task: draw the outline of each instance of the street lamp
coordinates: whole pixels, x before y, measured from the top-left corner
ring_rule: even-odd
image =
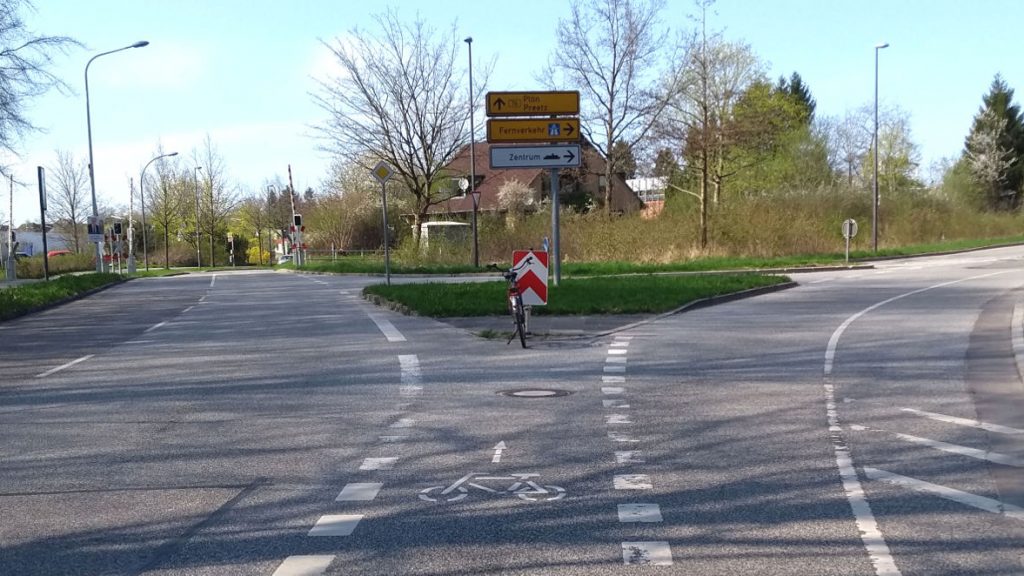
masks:
[[[88,77],[89,67],[93,61],[100,57],[129,49],[145,47],[150,43],[147,41],[140,41],[131,45],[98,54],[89,59],[86,65],[84,74],[85,80],[86,105],[87,109],[87,127],[89,162],[89,172],[91,192],[92,210],[93,219],[98,218],[98,210],[95,185],[93,149],[91,131],[91,116]],[[96,272],[103,272],[103,265],[101,247],[101,243],[96,243]]]
[[[875,45],[875,76],[874,99],[874,121],[873,144],[874,151],[873,186],[872,227],[872,251],[877,252],[879,221],[878,223],[879,214],[878,161],[879,154],[878,137],[878,72],[879,50],[886,48],[890,45],[886,42]]]
[[[479,251],[477,217],[479,193],[475,190],[475,124],[474,117],[475,113],[473,92],[472,59],[472,37],[467,37],[464,41],[468,44],[469,64],[469,95],[471,139],[470,146],[470,192],[472,200],[472,222],[473,244],[473,267],[479,267]]]
[[[197,261],[197,268],[201,268],[201,242],[200,219],[200,209],[198,185],[198,171],[202,169],[201,165],[194,168],[195,207],[196,225],[196,239]]]
[[[154,162],[163,158],[172,157],[179,154],[176,152],[160,155],[152,159],[146,164],[142,170],[140,178],[141,220],[142,218],[144,256],[145,268],[147,272],[149,270],[148,253],[148,242],[146,224],[146,215],[144,189],[144,179],[146,169]]]

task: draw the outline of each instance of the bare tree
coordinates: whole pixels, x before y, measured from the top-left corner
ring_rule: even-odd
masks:
[[[165,259],[164,267],[169,268],[170,234],[186,221],[182,214],[183,207],[188,206],[184,202],[186,188],[191,189],[191,178],[189,172],[180,169],[178,160],[164,157],[155,162],[155,175],[150,175],[145,187],[150,221],[155,231],[162,232]],[[163,155],[163,149],[159,148],[156,155]]]
[[[54,225],[61,231],[71,236],[75,253],[81,252],[81,225],[85,223],[85,216],[90,213],[87,163],[83,160],[76,160],[70,151],[56,150],[56,164],[49,169],[53,184],[48,189],[48,207],[54,216]]]
[[[48,70],[53,63],[53,55],[81,45],[70,37],[38,35],[28,29],[22,17],[22,12],[35,9],[29,0],[0,0],[0,148],[16,154],[16,149],[24,135],[38,128],[26,117],[26,108],[29,101],[54,87],[61,89],[67,87],[62,81]]]
[[[239,193],[228,186],[224,162],[208,134],[201,150],[192,152],[195,165],[202,167],[200,179],[200,202],[203,216],[200,220],[199,226],[209,237],[210,266],[215,265],[215,241],[226,232],[226,221],[239,202]]]
[[[603,202],[606,214],[610,212],[613,175],[621,171],[628,156],[636,156],[635,149],[656,124],[667,105],[670,95],[665,89],[667,85],[661,81],[673,56],[666,29],[659,26],[664,0],[572,0],[570,18],[559,20],[557,31],[558,47],[542,77],[549,82],[560,75],[564,86],[579,86],[585,105],[581,115],[588,132],[593,136],[590,140],[606,159],[604,174],[605,186]]]
[[[375,17],[380,31],[375,35],[358,29],[352,30],[349,36],[324,45],[331,50],[342,72],[341,76],[319,81],[320,89],[313,99],[328,115],[326,122],[317,128],[324,141],[324,149],[369,172],[377,161],[383,160],[392,166],[398,179],[414,198],[414,233],[418,239],[419,227],[430,207],[446,199],[443,188],[437,185],[448,177],[444,169],[468,140],[468,90],[463,69],[455,63],[462,60],[462,44],[453,26],[449,32],[438,34],[421,19],[408,24],[400,21],[397,12],[390,11]],[[485,67],[477,76],[476,94],[481,95],[490,67]]]
[[[862,107],[851,111],[847,111],[841,119],[837,119],[832,126],[832,143],[837,155],[836,162],[845,174],[848,186],[853,186],[855,179],[860,178],[860,166],[871,149],[872,141],[872,112],[870,108]]]

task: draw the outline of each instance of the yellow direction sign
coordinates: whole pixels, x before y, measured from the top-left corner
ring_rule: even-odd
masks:
[[[487,92],[487,117],[510,116],[573,115],[578,115],[580,107],[580,96],[578,91],[553,91],[543,92],[530,91],[526,92]]]
[[[579,118],[564,118],[560,119],[511,119],[487,120],[487,140],[491,143],[533,142],[574,142],[580,140],[579,127]]]

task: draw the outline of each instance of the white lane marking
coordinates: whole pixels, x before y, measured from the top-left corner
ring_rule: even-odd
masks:
[[[615,348],[612,348],[607,351],[608,355],[624,355],[628,354],[628,350]]]
[[[422,392],[423,388],[421,385],[422,375],[417,355],[398,355],[401,371],[400,382],[401,380],[400,395],[404,397],[416,396]]]
[[[630,408],[630,406],[625,399],[606,399],[602,401],[605,408],[609,408],[626,409]]]
[[[414,426],[416,421],[411,418],[402,418],[397,421],[389,426],[390,428],[397,429],[406,428],[410,428]]]
[[[198,300],[198,302],[204,302],[207,296],[205,295]]]
[[[1024,509],[1011,504],[1003,503],[997,500],[965,492],[947,487],[873,468],[864,468],[865,475],[872,480],[879,480],[921,492],[926,492],[952,501],[996,514],[1002,514],[1019,521],[1024,521]]]
[[[217,280],[217,275],[213,275],[211,278],[210,288],[213,288],[215,284],[216,278]]]
[[[344,487],[335,500],[336,502],[349,501],[371,501],[375,499],[383,485],[382,483],[347,483]]]
[[[885,305],[904,298],[935,289],[969,281],[1008,273],[1011,271],[1000,271],[946,282],[923,288],[895,296],[872,305],[849,317],[835,330],[828,343],[825,356],[825,376],[832,374],[835,355],[839,340],[845,331],[852,323],[866,314]]]
[[[601,377],[603,383],[625,383],[625,377],[621,376],[609,376],[605,375]]]
[[[400,395],[404,397],[410,397],[419,395],[422,392],[423,388],[422,386],[408,386],[404,385],[400,387]]]
[[[620,347],[625,348],[629,346],[630,345],[630,341],[626,340],[618,340],[608,345],[611,347],[616,348]]]
[[[621,425],[632,424],[628,414],[610,414],[606,416],[606,425]]]
[[[625,474],[623,475],[615,475],[613,481],[615,490],[635,490],[652,489],[653,486],[648,475],[642,474]]]
[[[406,339],[387,318],[377,314],[369,313],[369,317],[377,326],[386,338],[388,342],[404,342]]]
[[[649,541],[647,542],[623,542],[622,546],[623,560],[625,565],[671,566],[673,564],[670,544],[666,541]]]
[[[378,437],[382,442],[389,443],[394,443],[401,442],[409,438],[409,436],[399,435],[384,435]]]
[[[156,324],[148,328],[143,332],[148,333],[157,329],[165,325],[168,322],[164,321]]]
[[[183,310],[183,313],[186,313],[190,311],[195,307],[193,306],[189,306]]]
[[[296,555],[287,557],[271,576],[319,576],[325,573],[330,564],[334,561],[335,556],[331,555]]]
[[[503,440],[493,447],[494,453],[492,459],[492,463],[498,463],[501,461],[502,453],[507,447],[507,446]]]
[[[358,469],[364,471],[385,470],[391,470],[398,459],[397,457],[381,457],[379,458],[366,458]]]
[[[823,279],[810,282],[810,284],[818,284],[831,281],[834,279],[832,278],[825,278],[827,279]]]
[[[610,363],[623,364],[627,363],[627,357],[623,356],[610,356],[606,358],[606,363]]]
[[[608,437],[612,440],[616,442],[631,443],[639,442],[640,441],[629,434],[620,432],[608,432]]]
[[[644,463],[645,461],[642,456],[642,451],[615,451],[616,464]]]
[[[37,378],[43,378],[70,367],[77,364],[88,360],[94,356],[94,354],[90,354],[71,361],[57,367],[36,375]]]
[[[921,416],[938,421],[981,429],[992,432],[1011,435],[1024,434],[1024,430],[980,421],[957,417],[940,414],[909,408],[900,408],[900,410],[906,412]]]
[[[626,366],[613,366],[605,365],[603,371],[606,373],[622,373],[626,372]]]
[[[638,522],[649,523],[662,522],[663,520],[659,505],[655,504],[618,504],[618,515],[620,523],[633,523]]]
[[[625,341],[629,341],[633,339],[633,336],[629,335],[619,335],[615,337],[616,340]]]
[[[363,515],[325,515],[321,517],[307,535],[313,537],[327,537],[348,536],[352,534],[359,522],[363,519]]]
[[[919,437],[900,433],[893,433],[899,438],[905,441],[925,446],[942,451],[955,454],[1008,466],[1020,468],[1024,467],[1024,460],[1011,456],[995,452],[978,449]]]
[[[1011,324],[1011,336],[1012,348],[1018,375],[1024,383],[1024,305],[1018,301],[1014,306]]]
[[[125,344],[130,345],[138,344],[151,343],[156,341],[154,340],[135,340],[131,341],[125,342]]]
[[[834,388],[829,379],[833,371],[835,356],[839,341],[845,331],[852,323],[866,314],[892,302],[931,290],[973,280],[1004,274],[1012,271],[1006,270],[946,282],[908,292],[876,303],[847,318],[832,334],[826,347],[824,367],[825,380],[823,384],[826,395],[826,411],[829,427],[829,435],[842,484],[855,519],[863,543],[869,555],[877,576],[900,576],[901,572],[896,566],[890,550],[879,528],[854,467],[839,419],[836,405]]]
[[[602,387],[601,390],[603,394],[608,395],[622,395],[625,391],[625,387],[612,387]]]

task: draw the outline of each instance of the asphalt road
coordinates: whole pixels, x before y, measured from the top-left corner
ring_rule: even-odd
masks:
[[[88,298],[0,326],[0,574],[25,575],[591,575],[665,574],[1024,575],[1024,391],[1014,354],[1023,355],[1024,248],[1008,248],[959,255],[886,262],[871,270],[802,274],[797,288],[676,315],[600,338],[534,341],[528,350],[476,337],[450,324],[388,313],[360,300],[359,288],[376,279],[267,273],[224,273],[135,280]],[[521,390],[550,391],[558,396],[503,396]]]

